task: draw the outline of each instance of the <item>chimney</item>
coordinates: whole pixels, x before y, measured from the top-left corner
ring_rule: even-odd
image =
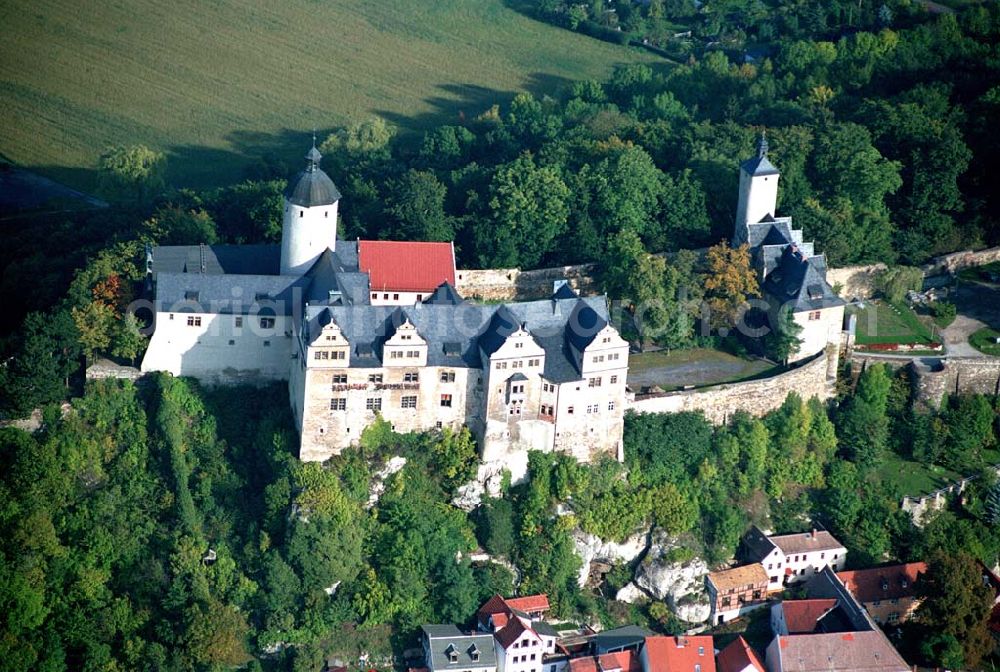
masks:
[[[813,528],[812,531],[812,538],[815,540],[817,537],[817,532],[816,528]]]

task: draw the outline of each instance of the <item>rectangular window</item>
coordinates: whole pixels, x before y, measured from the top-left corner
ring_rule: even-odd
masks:
[[[440,381],[446,383],[455,382],[455,372],[451,371],[442,371],[440,377]]]
[[[616,407],[616,405],[615,401],[609,401],[608,404],[608,410],[610,411],[614,411]]]
[[[599,377],[593,377],[588,379],[588,387],[593,388],[601,386],[602,379]]]
[[[337,374],[332,377],[332,384],[347,384],[347,374]]]
[[[821,315],[821,311],[814,311],[810,312],[808,317],[809,321],[816,321],[820,319]]]
[[[336,351],[332,352],[331,358],[337,360],[344,360],[346,357],[346,352],[341,350],[342,351]]]
[[[515,343],[515,349],[518,349],[523,348],[523,342],[519,342]]]
[[[570,415],[574,414],[574,408],[573,406],[569,406],[567,409],[567,414]]]
[[[263,342],[263,347],[270,347],[271,344],[270,341],[266,340],[264,341]]]
[[[260,327],[264,329],[269,329],[274,328],[275,324],[275,318],[271,317],[260,317],[259,320]]]
[[[383,374],[369,374],[368,379],[368,383],[383,383]]]
[[[201,316],[187,316],[187,326],[201,326]]]
[[[235,319],[235,327],[240,328],[243,326],[243,317],[241,316],[236,316]]]
[[[384,293],[383,298],[383,300],[387,300],[389,299],[389,295],[388,293]]]
[[[346,398],[332,398],[330,401],[330,410],[339,411],[346,410]]]
[[[382,407],[382,400],[379,396],[375,398],[366,398],[366,409],[373,411],[380,411]]]
[[[452,407],[452,394],[442,394],[440,400],[440,405],[443,407]]]
[[[393,300],[398,301],[399,299],[399,295],[398,293],[394,293],[393,296]]]
[[[404,375],[404,382],[419,382],[419,372],[405,372]]]
[[[407,357],[412,358],[417,358],[421,355],[419,351],[407,351]]]
[[[373,300],[377,300],[378,296],[378,294],[376,293],[372,293],[371,295],[371,299]]]
[[[417,406],[417,397],[414,395],[410,395],[401,397],[401,408],[408,408],[415,409]]]
[[[534,359],[530,359],[529,362],[529,366],[534,367],[540,366],[540,359],[536,358]]]
[[[390,351],[389,356],[390,354],[390,359],[395,359],[402,358],[403,353],[400,351],[396,351],[392,350],[394,351]]]

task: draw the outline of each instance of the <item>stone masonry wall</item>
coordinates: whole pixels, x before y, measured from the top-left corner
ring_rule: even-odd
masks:
[[[849,301],[869,298],[875,293],[874,280],[877,273],[886,268],[886,264],[879,264],[833,268],[829,268],[827,272],[827,280],[832,287],[839,285],[840,296]]]
[[[825,401],[834,395],[834,381],[828,378],[828,358],[836,356],[835,346],[830,346],[811,360],[795,369],[765,379],[725,384],[710,388],[644,395],[637,395],[629,401],[629,408],[641,413],[656,413],[690,411],[702,411],[710,422],[724,424],[736,411],[744,411],[756,416],[761,416],[780,407],[789,392],[797,392],[805,401],[815,396]]]
[[[456,271],[456,290],[465,298],[472,298],[484,301],[506,301],[548,298],[553,292],[553,283],[557,280],[567,280],[572,288],[582,295],[597,293],[597,284],[594,278],[596,266],[592,264],[583,264],[524,271],[517,268],[480,270],[476,269],[460,269]]]
[[[566,279],[573,288],[583,294],[595,293],[600,289],[596,278],[597,264],[582,264],[525,271],[516,268],[487,270],[461,269],[456,272],[456,288],[463,297],[489,301],[505,301],[547,298],[552,292],[552,284],[555,280]],[[875,293],[874,284],[875,275],[887,266],[882,263],[841,267],[827,269],[827,280],[832,286],[840,285],[840,296],[850,301],[870,298]],[[938,257],[922,267],[925,277],[954,272],[1000,260],[1000,246],[978,251],[965,250]]]
[[[981,266],[996,261],[1000,261],[1000,246],[977,251],[966,250],[944,255],[937,257],[922,267],[925,277],[950,273],[955,273],[966,268]]]
[[[1000,393],[1000,358],[951,358],[942,360],[939,366],[922,365],[918,363],[914,365],[917,396],[919,400],[935,407],[939,405],[944,394],[954,394],[975,393],[993,395]]]

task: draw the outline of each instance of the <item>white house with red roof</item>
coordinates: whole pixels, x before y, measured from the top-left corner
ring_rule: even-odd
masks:
[[[455,285],[455,256],[453,243],[431,242],[372,241],[358,240],[358,270],[369,275],[370,305],[414,305],[431,296],[435,289],[444,284]]]
[[[721,650],[716,657],[716,664],[718,672],[765,672],[765,666],[756,652],[741,635]]]
[[[557,646],[558,634],[553,627],[541,620],[550,607],[547,595],[538,594],[515,598],[505,598],[496,594],[480,607],[476,616],[478,627],[485,632],[491,632],[494,638],[498,672],[564,672],[568,663],[568,655]]]

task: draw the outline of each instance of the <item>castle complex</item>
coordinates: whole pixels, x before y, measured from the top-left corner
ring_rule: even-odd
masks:
[[[155,293],[155,328],[141,370],[165,371],[215,384],[287,380],[303,460],[325,460],[358,440],[362,431],[380,415],[400,432],[469,427],[478,438],[484,462],[525,462],[527,450],[568,452],[583,462],[605,453],[622,459],[623,416],[632,395],[626,393],[629,346],[611,323],[605,297],[580,297],[567,285],[557,283],[548,299],[493,305],[468,302],[454,288],[456,274],[453,244],[337,239],[339,191],[320,166],[321,154],[313,147],[306,156],[306,166],[285,191],[281,245],[160,246],[152,249],[149,266]],[[772,305],[790,305],[795,320],[803,326],[802,343],[794,359],[809,358],[839,338],[844,304],[825,281],[825,262],[791,225],[790,218],[775,218],[778,172],[770,162],[763,138],[757,156],[741,165],[739,208],[733,244],[749,244],[764,292]]]
[[[337,240],[338,189],[320,166],[321,154],[314,148],[306,155],[307,165],[286,191],[281,245],[154,247],[151,268],[155,285],[156,326],[141,369],[167,371],[216,383],[287,380],[303,460],[325,460],[358,440],[362,431],[380,415],[401,432],[468,426],[478,437],[486,463],[531,449],[568,452],[584,462],[601,453],[620,457],[629,347],[609,321],[605,297],[581,298],[566,285],[555,288],[550,299],[501,305],[467,303],[455,290],[454,247],[448,243]]]

